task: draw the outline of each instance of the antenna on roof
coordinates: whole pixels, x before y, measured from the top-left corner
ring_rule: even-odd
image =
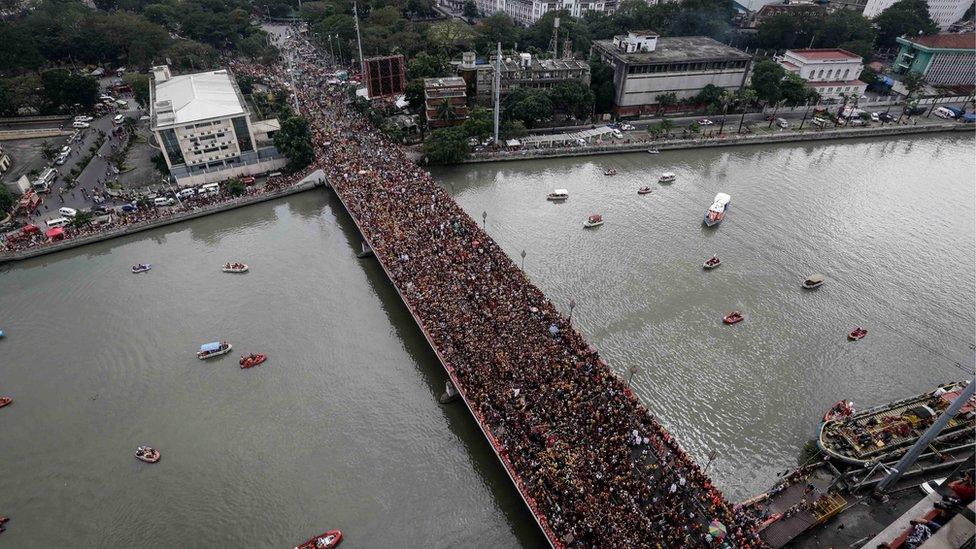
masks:
[[[552,38],[549,47],[549,51],[553,59],[558,59],[558,38],[559,20],[558,16],[554,18],[554,30]]]

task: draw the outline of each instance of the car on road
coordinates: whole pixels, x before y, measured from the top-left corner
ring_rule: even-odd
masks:
[[[125,116],[121,114],[117,114],[113,119],[113,123],[116,124],[120,124],[125,120]]]
[[[910,116],[914,116],[926,113],[926,107],[920,106],[909,106],[904,109],[904,114]]]
[[[55,159],[55,164],[60,166],[64,164],[70,155],[70,153],[61,152]]]
[[[74,121],[83,122],[89,122],[93,121],[93,117],[83,115],[79,115],[74,117]]]
[[[705,118],[701,119],[696,122],[701,126],[707,126],[712,125],[715,123],[709,119]]]
[[[630,131],[635,130],[635,126],[632,125],[627,123],[625,123],[620,125],[620,129],[626,131]]]
[[[122,212],[127,213],[129,213],[137,211],[137,206],[133,204],[124,204],[119,208]]]
[[[72,127],[78,129],[83,129],[88,128],[90,127],[90,123],[86,122],[76,121],[72,123]]]
[[[177,203],[173,198],[167,197],[159,197],[154,199],[153,203],[155,207],[172,206]]]
[[[75,217],[77,214],[77,210],[67,207],[62,207],[57,211],[61,216],[71,218]]]
[[[46,224],[49,228],[63,227],[69,224],[70,220],[64,217],[59,217],[47,221]]]
[[[245,185],[246,186],[252,186],[254,185],[256,181],[254,177],[250,176],[245,176],[240,179],[241,183]]]
[[[880,122],[880,114],[877,112],[873,112],[871,113],[870,114],[870,118],[872,122]]]
[[[885,112],[883,112],[878,114],[880,121],[885,122],[893,122],[895,119],[895,117],[889,113]]]
[[[196,190],[192,188],[188,188],[180,190],[176,194],[176,196],[181,199],[192,197],[196,194]]]
[[[613,130],[613,136],[618,139],[623,139],[624,135],[623,134],[620,130]]]

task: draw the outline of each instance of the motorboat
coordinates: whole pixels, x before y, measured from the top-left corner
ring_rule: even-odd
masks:
[[[669,172],[665,172],[659,177],[658,182],[661,183],[673,183],[676,179],[676,174]]]
[[[603,224],[604,220],[600,214],[591,214],[588,218],[583,224],[584,228],[591,228],[599,226]]]
[[[10,397],[3,396],[5,397],[0,397],[0,408],[4,407],[12,403],[13,399]]]
[[[547,200],[552,201],[562,201],[568,199],[569,195],[568,190],[564,189],[556,189],[547,195]]]
[[[864,338],[867,334],[867,330],[861,327],[857,327],[848,334],[848,339],[852,341],[857,341]]]
[[[715,268],[721,265],[721,260],[714,254],[710,259],[706,260],[703,264],[703,268],[706,270],[710,270]]]
[[[226,342],[211,342],[201,346],[197,354],[198,359],[204,360],[226,354],[231,351],[232,345]]]
[[[655,154],[660,154],[660,150],[656,148],[652,148],[647,150],[647,153],[657,155]]]
[[[638,188],[637,194],[642,195],[650,194],[652,191],[650,187],[645,186]]]
[[[265,354],[252,354],[248,356],[242,356],[239,362],[241,369],[245,369],[250,368],[256,366],[265,362],[267,358]]]
[[[731,198],[728,194],[722,193],[718,193],[715,197],[713,203],[708,209],[704,215],[703,222],[706,226],[711,227],[717,225],[722,222],[731,200]]]
[[[343,537],[341,531],[336,529],[337,530],[331,530],[310,539],[295,548],[296,549],[330,549],[339,545]]]
[[[613,176],[617,175],[617,171],[615,169],[611,168],[604,171],[604,175],[607,176]]]
[[[161,456],[159,451],[148,446],[140,446],[135,453],[135,457],[140,460],[147,463],[155,463],[159,461]]]
[[[132,274],[137,274],[149,271],[151,268],[151,264],[138,264],[131,267]]]
[[[730,325],[738,323],[744,320],[744,316],[738,311],[734,311],[723,317],[723,322]]]
[[[851,416],[855,411],[854,405],[853,401],[841,400],[835,404],[824,414],[823,419],[824,422],[840,419]]]
[[[820,274],[816,274],[808,277],[802,282],[802,287],[806,289],[813,289],[818,287],[824,284],[825,280],[825,276]]]
[[[239,263],[226,263],[221,270],[226,273],[243,273],[247,272],[249,268],[247,264]]]
[[[892,462],[905,453],[949,407],[965,391],[968,381],[959,381],[942,384],[921,394],[843,415],[822,422],[816,445],[830,458],[848,464],[863,467],[882,462]],[[976,430],[976,398],[970,398],[930,443],[929,449],[939,453],[939,448],[972,446]]]

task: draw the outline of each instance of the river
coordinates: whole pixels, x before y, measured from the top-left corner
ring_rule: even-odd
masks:
[[[462,403],[437,405],[445,375],[376,262],[356,259],[359,242],[352,223],[330,191],[319,190],[0,268],[0,391],[16,401],[0,412],[0,514],[12,516],[4,541],[21,548],[70,539],[77,546],[121,547],[292,546],[326,529],[342,528],[349,547],[535,547],[544,541]],[[524,248],[527,274],[565,311],[574,299],[573,320],[619,373],[638,367],[632,385],[646,404],[698,459],[717,453],[708,471],[733,500],[758,493],[793,463],[826,407],[845,396],[864,406],[922,391],[939,381],[963,377],[952,362],[965,360],[974,336],[974,139],[948,136],[624,155],[441,168],[435,174],[474,218],[487,213],[486,229],[518,263]],[[715,230],[702,229],[700,218],[719,190],[733,196],[727,220]],[[193,357],[198,345],[217,338],[234,343],[233,354],[204,363]],[[239,370],[235,357],[243,352],[265,352],[269,362],[250,370]],[[131,454],[146,442],[163,451],[158,465],[142,464]],[[251,264],[247,275],[222,275],[218,265],[238,259]],[[802,291],[798,282],[817,271],[829,278],[819,291]],[[572,195],[564,205],[545,202],[545,194],[558,186]],[[580,223],[593,212],[603,213],[606,225],[587,232]],[[746,314],[744,323],[724,327],[719,318],[734,308]],[[851,344],[845,334],[859,324],[870,330],[865,340]],[[716,252],[723,266],[703,273],[700,263]],[[127,268],[138,261],[154,264],[148,274],[131,275]],[[671,186],[654,182],[662,170],[679,175]],[[643,183],[654,189],[647,197],[635,194]]]

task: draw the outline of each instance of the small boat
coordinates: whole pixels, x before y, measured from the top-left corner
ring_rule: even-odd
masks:
[[[735,324],[744,320],[744,316],[738,311],[734,311],[723,317],[723,322],[730,325]]]
[[[265,362],[267,358],[265,354],[252,354],[246,357],[242,356],[239,362],[241,369],[250,368],[256,366]]]
[[[676,174],[669,172],[665,172],[659,177],[658,182],[661,183],[673,183],[676,179]]]
[[[591,228],[599,226],[605,223],[600,214],[591,214],[588,218],[583,224],[584,228]]]
[[[249,268],[248,265],[241,263],[228,263],[223,266],[221,270],[226,273],[243,273],[247,272]]]
[[[5,332],[2,330],[0,330],[0,338],[3,338],[5,336]]]
[[[617,171],[615,169],[611,168],[604,171],[604,175],[607,176],[613,176],[617,175]]]
[[[232,349],[232,345],[225,342],[210,342],[212,343],[205,344],[201,346],[197,354],[198,359],[203,360],[226,354]]]
[[[711,270],[721,265],[721,260],[714,254],[710,259],[706,260],[703,264],[703,268],[707,270]]]
[[[818,287],[824,284],[825,280],[825,276],[820,274],[816,274],[808,277],[802,282],[802,287],[806,289],[813,289]]]
[[[840,419],[850,416],[855,412],[854,404],[853,401],[841,400],[835,404],[824,414],[823,419],[824,422]]]
[[[562,201],[568,199],[569,195],[567,189],[556,189],[547,195],[547,200],[552,201]]]
[[[708,209],[704,215],[703,222],[707,227],[711,227],[717,225],[722,222],[731,200],[731,198],[728,194],[722,193],[718,193],[715,197],[713,203]]]
[[[652,149],[648,149],[647,152],[649,154],[660,154],[660,150],[656,148],[650,148]]]
[[[147,463],[155,463],[159,461],[161,456],[159,451],[148,446],[140,446],[135,453],[135,457],[140,460]]]
[[[131,267],[132,274],[136,274],[146,272],[151,269],[151,264],[138,264]]]
[[[13,398],[4,396],[5,397],[0,397],[0,408],[4,407],[12,403],[12,399]]]
[[[651,188],[647,186],[643,186],[638,189],[637,194],[642,195],[650,194],[652,192]]]
[[[330,549],[338,546],[342,539],[342,534],[340,530],[331,530],[310,539],[295,548],[296,549]]]
[[[848,339],[852,341],[857,341],[864,338],[867,334],[867,330],[861,327],[857,327],[852,331],[848,335]]]

